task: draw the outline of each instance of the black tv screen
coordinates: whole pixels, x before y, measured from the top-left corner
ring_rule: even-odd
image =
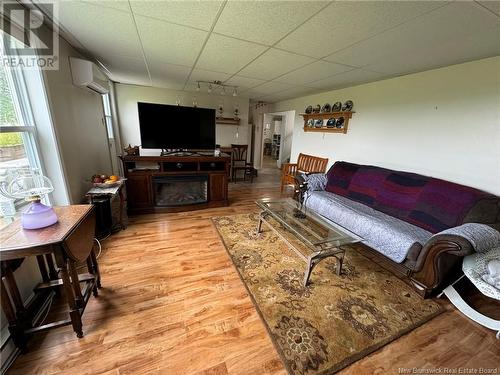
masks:
[[[181,106],[138,102],[138,109],[142,148],[165,149],[209,149],[213,150],[215,147],[215,109],[187,107]]]

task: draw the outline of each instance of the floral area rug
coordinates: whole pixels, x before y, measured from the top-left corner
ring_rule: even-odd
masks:
[[[347,248],[341,275],[336,275],[336,259],[327,257],[313,270],[308,287],[303,287],[303,278],[306,265],[288,246],[283,238],[263,223],[263,233],[257,234],[258,213],[212,218],[228,252],[260,315],[287,369],[290,374],[322,374],[333,373],[363,357],[422,324],[443,311],[440,305],[430,300],[424,300],[403,281],[357,252],[352,246]]]

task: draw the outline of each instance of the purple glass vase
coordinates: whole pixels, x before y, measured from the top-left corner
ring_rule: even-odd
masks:
[[[55,224],[58,220],[57,216],[53,208],[40,203],[40,201],[33,201],[28,207],[22,214],[21,220],[22,222],[22,227],[25,229],[37,229],[46,227]]]

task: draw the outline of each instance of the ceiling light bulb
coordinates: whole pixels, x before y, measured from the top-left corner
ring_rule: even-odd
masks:
[[[199,92],[200,90],[200,84],[198,81],[197,84],[196,91]]]
[[[211,93],[212,91],[212,86],[210,83],[208,86],[208,93]]]
[[[238,89],[234,88],[233,95],[235,98],[237,95],[237,90]]]
[[[221,91],[221,95],[224,95],[222,96],[226,95],[225,88],[224,86]]]

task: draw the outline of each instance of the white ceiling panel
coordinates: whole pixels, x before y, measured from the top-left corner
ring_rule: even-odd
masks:
[[[184,25],[208,31],[211,27],[219,10],[222,1],[191,1],[187,0],[179,1],[155,1],[131,0],[131,4],[134,14],[146,16],[177,24]]]
[[[344,87],[492,56],[500,55],[500,1],[338,1],[329,3],[314,1],[216,1],[115,0],[57,0],[60,6],[58,18],[64,37],[86,55],[93,56],[109,70],[111,78],[119,82],[189,90],[196,88],[196,80],[219,80],[239,87],[239,94],[255,99],[278,100],[307,94],[311,90],[327,90]]]
[[[329,2],[315,1],[306,2],[296,1],[229,1],[226,5],[215,27],[214,32],[247,40],[268,45],[272,45],[302,23],[309,17],[326,5]]]
[[[231,77],[231,75],[225,73],[215,72],[207,70],[201,69],[194,69],[192,73],[191,72],[190,80],[191,82],[202,81],[224,81]]]
[[[261,79],[269,80],[279,76],[287,72],[298,68],[307,64],[312,63],[315,59],[271,48],[239,72],[238,73],[244,76]]]
[[[88,3],[94,5],[100,6],[101,7],[105,7],[130,13],[130,6],[128,1],[124,0],[114,0],[116,1],[110,0],[112,1],[104,0],[81,0],[81,2]],[[67,0],[59,0],[60,2],[63,1],[69,1]],[[76,0],[72,0],[70,1],[74,1]]]
[[[132,58],[120,56],[115,56],[109,55],[105,57],[98,57],[98,61],[110,72],[110,78],[115,80],[116,76],[124,77],[128,75],[139,75],[144,77],[149,82],[149,77],[145,62],[143,58]]]
[[[219,35],[212,34],[209,39],[197,63],[198,68],[214,71],[219,71],[230,74],[235,73],[264,51],[267,47],[253,43],[243,41]]]
[[[499,53],[498,30],[500,19],[482,7],[472,2],[457,2],[425,15],[356,45],[328,56],[327,60],[352,65],[356,64],[371,70],[394,74],[400,74],[418,71],[451,64],[495,55]]]
[[[500,1],[496,0],[492,0],[494,1],[478,1],[481,5],[485,7],[495,14],[500,17]]]
[[[344,65],[337,64],[324,61],[320,60],[301,68],[286,74],[274,80],[285,83],[302,85],[308,82],[317,81],[317,80],[354,69],[354,68]]]
[[[234,85],[238,87],[240,91],[246,90],[264,83],[266,82],[263,80],[245,77],[243,76],[235,75],[225,82],[226,83],[230,85]]]
[[[67,31],[76,37],[84,47],[94,54],[104,56],[108,55],[133,57],[138,58],[142,58],[141,46],[131,14],[107,8],[102,8],[97,5],[80,2],[61,2],[59,6],[59,20]]]
[[[149,62],[148,65],[151,75],[152,85],[158,87],[164,87],[172,89],[176,89],[181,90],[192,68],[186,66],[157,62],[155,63]]]
[[[366,71],[362,69],[356,69],[350,71],[338,74],[330,77],[324,78],[314,82],[307,83],[307,86],[325,90],[346,87],[350,85],[355,85],[374,81],[386,78],[389,78],[387,74],[379,73],[370,71]]]
[[[304,96],[317,92],[317,90],[309,87],[295,87],[290,89],[289,89],[276,93],[269,95],[263,96],[258,99],[268,102],[275,102],[288,99],[297,97]]]
[[[362,1],[341,1],[332,4],[277,44],[277,47],[318,58],[322,57],[360,41],[433,9],[440,7],[445,3],[438,1],[374,1],[370,2]]]
[[[171,24],[146,17],[140,16],[136,16],[136,20],[139,33],[144,49],[147,58],[168,63],[181,65],[192,66],[202,47],[207,36],[207,32],[183,26]]]
[[[268,95],[289,89],[291,89],[296,86],[291,85],[278,82],[270,81],[246,91],[244,93],[256,94],[261,96]]]

